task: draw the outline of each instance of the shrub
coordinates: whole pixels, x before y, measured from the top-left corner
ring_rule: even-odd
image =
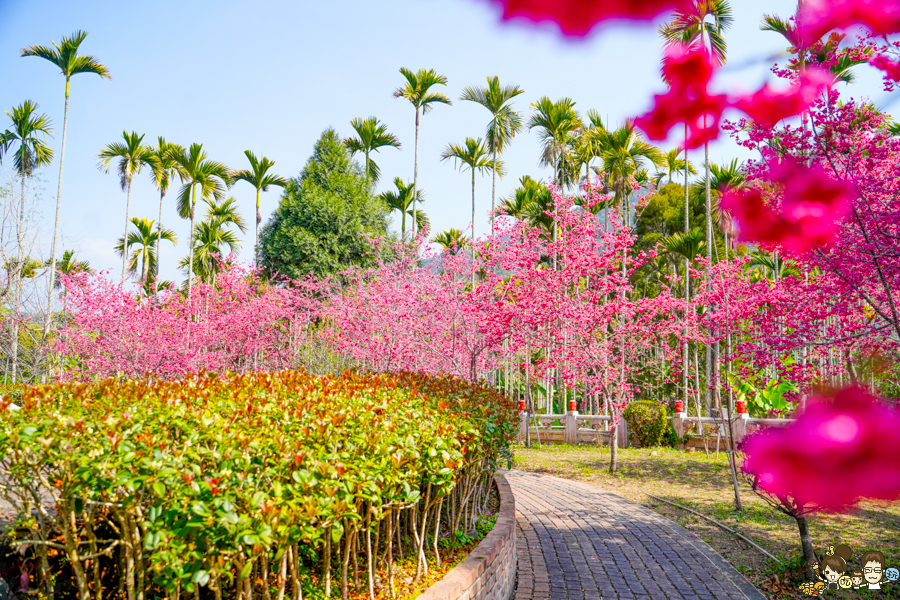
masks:
[[[280,596],[310,585],[310,574],[302,559],[321,553],[317,581],[330,580],[332,564],[346,566],[350,556],[370,563],[379,541],[392,540],[399,527],[416,533],[419,546],[440,527],[467,529],[463,516],[478,513],[472,504],[486,497],[494,470],[506,451],[513,430],[511,402],[490,389],[455,378],[381,374],[316,378],[300,371],[239,376],[198,375],[182,381],[108,381],[92,384],[64,384],[24,389],[21,411],[4,411],[6,402],[0,400],[0,482],[0,493],[21,515],[9,532],[13,546],[35,559],[43,592],[88,599],[97,585],[113,591],[121,584],[132,598],[137,590],[148,590],[149,598],[209,587],[218,598],[256,598],[260,585],[279,588]],[[52,499],[49,505],[34,506],[33,498]],[[54,585],[52,571],[62,568]]]
[[[679,438],[677,433],[671,425],[671,422],[667,426],[664,437],[665,444],[673,448],[677,447],[683,442]]]
[[[629,404],[623,412],[623,416],[628,426],[630,436],[634,436],[642,447],[652,447],[662,445],[666,440],[667,435],[666,431],[669,425],[666,416],[666,409],[655,401],[637,401]]]

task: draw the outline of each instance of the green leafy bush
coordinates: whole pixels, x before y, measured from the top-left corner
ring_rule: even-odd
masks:
[[[98,585],[112,593],[121,585],[129,598],[173,596],[203,588],[204,597],[258,598],[262,587],[274,588],[279,597],[311,584],[303,557],[316,556],[317,581],[330,580],[332,567],[343,568],[341,586],[346,591],[346,566],[351,556],[369,564],[386,540],[395,540],[398,529],[413,532],[420,547],[441,528],[468,529],[464,516],[476,513],[470,505],[485,492],[513,434],[513,404],[492,390],[454,378],[433,378],[417,375],[355,375],[317,378],[301,372],[221,377],[202,375],[182,381],[118,381],[25,388],[19,411],[5,411],[5,400],[0,405],[0,492],[22,516],[9,530],[12,545],[34,559],[44,593],[89,600]],[[36,506],[35,498],[51,499]]]
[[[664,444],[674,448],[683,442],[679,438],[677,433],[669,422],[665,431],[664,440]]]
[[[669,425],[666,415],[665,407],[653,401],[638,401],[630,403],[623,412],[623,416],[629,428],[629,436],[634,436],[642,447],[650,447],[659,446],[666,442]]]

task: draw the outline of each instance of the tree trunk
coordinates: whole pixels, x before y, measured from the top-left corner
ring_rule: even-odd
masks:
[[[496,114],[494,117],[494,138],[492,146],[493,154],[492,177],[492,195],[490,225],[491,223],[491,236],[493,237],[495,230],[495,226],[494,222],[495,218],[496,188],[497,164],[497,131]]]
[[[52,316],[53,282],[55,278],[57,245],[61,199],[62,180],[64,163],[64,158],[67,128],[67,122],[69,99],[69,87],[70,81],[68,76],[66,80],[65,95],[64,122],[60,153],[60,164],[57,199],[55,211],[54,226],[53,235],[51,245],[51,252],[49,272],[51,277],[48,295],[47,308],[44,320],[43,335],[44,339],[48,336]]]
[[[805,516],[795,516],[800,536],[802,554],[804,559],[808,578],[812,581],[816,581],[818,577],[811,565],[817,561],[810,535],[809,530],[808,522]]]
[[[713,243],[712,224],[711,201],[711,184],[709,158],[709,143],[705,144],[705,171],[706,227],[707,261],[706,280],[709,281],[712,264],[712,249]],[[712,349],[710,345],[706,344],[705,378],[704,407],[708,412],[711,404],[710,399],[710,390],[712,383],[711,375],[712,369]],[[704,115],[704,123],[706,118]]]
[[[192,183],[191,196],[191,203],[189,216],[190,220],[189,247],[188,280],[188,301],[191,297],[193,273],[194,239],[194,225],[196,190],[196,184]]]
[[[142,285],[146,286],[148,280],[149,272],[149,254],[148,254],[151,250],[150,248],[145,246],[143,249],[142,264]]]
[[[609,473],[613,474],[617,471],[618,465],[618,458],[617,454],[618,446],[618,429],[619,425],[616,418],[616,411],[611,408],[611,416],[613,417],[614,425],[610,433],[610,458]]]
[[[165,191],[161,190],[160,193],[160,199],[159,216],[157,232],[158,237],[156,242],[156,271],[154,274],[154,293],[158,292],[160,261],[160,256],[162,233],[162,226],[163,204],[165,195]]]
[[[415,238],[417,231],[417,223],[415,218],[417,206],[417,194],[418,188],[417,184],[418,162],[418,150],[419,128],[419,108],[416,106],[415,129],[414,169],[413,196],[413,208],[412,231],[412,237]]]
[[[689,178],[687,141],[688,135],[688,125],[685,121],[685,147],[684,151],[685,169],[684,167],[685,179],[684,189],[685,195],[685,221],[684,230],[685,234],[689,234],[690,230]],[[689,406],[689,349],[687,341],[687,337],[689,333],[688,314],[686,314],[684,331],[685,335],[683,358],[683,373],[684,403],[685,407]],[[688,312],[690,309],[690,277],[689,273],[690,265],[690,261],[685,256],[685,300]]]
[[[475,278],[475,201],[475,169],[473,164],[472,169],[472,231],[471,235],[472,275],[472,288],[474,294]]]
[[[24,229],[25,207],[25,175],[21,177],[21,193],[16,235],[17,239],[17,256],[14,268],[14,272],[11,282],[14,286],[14,303],[11,327],[11,355],[12,363],[11,367],[12,383],[17,383],[18,363],[18,318],[20,309],[22,272],[24,264]]]
[[[254,260],[254,264],[258,269],[259,263],[259,226],[261,222],[260,203],[260,189],[257,187],[256,204],[256,214],[255,237]]]
[[[711,194],[711,183],[709,153],[709,142],[704,143],[705,161],[705,193],[706,205],[705,209],[706,217],[706,227],[707,259],[706,281],[709,282],[712,265],[713,238],[712,229]],[[706,343],[706,361],[705,368],[706,384],[704,396],[704,401],[705,407],[709,414],[711,404],[710,396],[712,357],[712,349],[710,345]],[[708,116],[704,114],[703,119],[704,129],[706,128]],[[701,42],[705,44],[702,37],[705,30],[706,26],[701,27]]]
[[[130,176],[127,183],[126,200],[125,231],[123,238],[123,249],[122,272],[121,282],[124,284],[128,254],[128,246],[127,242],[129,225],[130,207],[130,193],[132,180]]]

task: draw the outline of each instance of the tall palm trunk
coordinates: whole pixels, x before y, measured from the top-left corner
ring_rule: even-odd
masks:
[[[706,278],[708,284],[712,266],[712,245],[713,241],[712,228],[711,197],[711,180],[709,158],[709,146],[706,142],[705,147],[705,197],[707,258],[707,263]],[[704,407],[708,412],[711,406],[710,391],[710,386],[713,384],[712,379],[712,347],[708,342],[706,345],[706,358],[705,371],[706,381],[704,397]],[[704,123],[706,118],[704,115]]]
[[[368,147],[365,151],[365,173],[366,189],[368,194],[370,182],[369,170],[370,168],[369,155],[369,150]]]
[[[145,286],[148,279],[149,274],[149,259],[148,252],[151,250],[146,246],[144,246],[142,254],[142,281]]]
[[[259,226],[261,222],[260,203],[260,189],[257,187],[256,202],[256,214],[255,237],[254,258],[255,266],[258,267],[259,263]]]
[[[493,237],[495,233],[495,227],[494,223],[495,219],[496,188],[497,166],[497,128],[496,115],[494,115],[493,126],[494,124],[494,137],[492,147],[493,154],[492,177],[492,192],[491,215],[490,219],[491,227],[491,236]]]
[[[472,172],[472,232],[471,236],[472,274],[472,287],[474,292],[475,280],[475,215],[476,211],[475,200],[475,169],[473,165]],[[472,381],[474,381],[473,377]]]
[[[160,200],[158,224],[158,230],[157,228],[158,238],[156,244],[156,255],[157,261],[156,266],[156,270],[153,288],[155,293],[158,292],[159,268],[159,264],[162,235],[162,226],[163,204],[165,193],[166,192],[161,190],[160,195]]]
[[[130,195],[132,179],[129,175],[127,182],[126,205],[125,230],[123,240],[123,249],[122,272],[122,278],[120,279],[124,285],[127,260],[127,242],[129,225],[130,201]]]
[[[415,137],[414,160],[414,172],[413,195],[413,217],[411,225],[412,225],[412,237],[415,238],[417,233],[417,222],[416,217],[417,201],[417,193],[418,189],[417,184],[418,162],[419,121],[419,107],[416,108],[415,127]]]
[[[552,263],[553,269],[557,270],[557,253],[556,244],[558,232],[557,227],[557,211],[556,202],[551,196],[551,201],[553,204],[553,213],[552,238],[553,248]],[[554,178],[557,189],[560,187],[561,175],[559,168],[558,162],[561,158],[554,152]]]
[[[707,258],[706,281],[709,282],[712,265],[712,224],[711,201],[711,181],[709,155],[709,142],[705,142],[704,146],[705,160],[705,201]],[[704,407],[709,414],[711,404],[710,393],[712,366],[712,348],[710,344],[706,344],[706,356],[705,373],[706,377],[704,399]],[[701,43],[705,49],[706,26],[705,20],[701,30]],[[707,115],[703,115],[704,130],[707,125]],[[709,51],[712,55],[712,46]]]
[[[58,235],[62,182],[67,126],[67,122],[69,99],[69,87],[70,81],[67,76],[65,91],[64,120],[60,154],[60,166],[58,182],[58,189],[57,200],[55,209],[54,228],[51,246],[51,254],[49,272],[51,277],[48,294],[47,308],[44,320],[43,337],[46,338],[49,333],[50,324],[52,315],[52,304],[56,266],[57,239]]]
[[[689,384],[689,345],[686,340],[689,334],[689,326],[688,317],[690,309],[690,260],[685,256],[684,269],[685,267],[685,297],[686,309],[684,330],[685,340],[683,346],[683,375],[684,407],[689,406],[689,394],[688,390]],[[689,234],[690,228],[689,181],[687,140],[688,136],[688,125],[685,121],[685,182],[684,186],[685,196],[685,234]]]
[[[189,216],[190,220],[189,249],[189,260],[188,265],[189,269],[188,276],[188,301],[191,297],[193,273],[194,241],[194,225],[195,211],[196,189],[196,183],[193,183],[191,191],[191,203]]]
[[[18,361],[18,322],[21,299],[21,286],[24,249],[24,235],[25,199],[25,175],[21,176],[21,190],[19,212],[16,234],[17,240],[17,256],[14,266],[12,281],[14,288],[13,294],[14,300],[13,313],[11,323],[11,375],[13,384],[17,383]]]

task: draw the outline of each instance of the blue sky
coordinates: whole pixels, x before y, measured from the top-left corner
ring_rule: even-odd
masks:
[[[135,2],[0,0],[0,108],[7,109],[31,98],[54,120],[57,136],[49,141],[58,154],[62,126],[64,79],[49,62],[19,56],[22,46],[49,43],[82,28],[90,33],[80,51],[94,55],[111,69],[112,82],[89,74],[73,77],[63,190],[62,244],[96,267],[118,273],[120,262],[111,248],[124,231],[125,196],[115,176],[98,171],[96,153],[127,130],[145,134],[151,143],[160,135],[180,144],[202,143],[212,158],[235,168],[245,168],[245,148],[276,161],[276,173],[297,176],[318,137],[329,125],[347,137],[352,117],[378,116],[403,143],[402,150],[385,149],[374,157],[383,170],[379,190],[386,189],[394,176],[413,179],[414,114],[411,105],[391,95],[402,82],[398,68],[433,68],[450,79],[445,93],[455,100],[453,107],[439,106],[421,120],[419,177],[433,231],[470,226],[470,178],[438,158],[445,144],[483,135],[489,113],[475,104],[456,101],[465,85],[482,84],[489,75],[524,88],[516,106],[528,117],[530,104],[541,96],[573,98],[582,113],[593,107],[614,122],[643,113],[662,86],[658,71],[661,44],[654,24],[609,26],[582,42],[565,41],[551,28],[499,23],[499,8],[486,0],[274,1],[199,0]],[[728,35],[730,67],[721,84],[751,90],[770,77],[767,60],[785,49],[781,37],[757,29],[762,13],[790,14],[796,4],[788,0],[734,1],[735,25]],[[540,149],[535,131],[518,135],[504,157],[510,174],[498,183],[498,197],[510,193],[520,175],[547,177],[550,172],[538,165]],[[162,277],[181,281],[174,264],[187,253],[188,224],[176,215],[173,189],[165,204],[163,223],[178,233],[179,246],[163,246]],[[48,255],[58,172],[58,163],[42,172],[45,189],[38,204],[43,252]],[[157,218],[159,200],[147,174],[140,174],[132,187],[131,216]],[[863,65],[850,94],[882,98],[877,72]],[[477,233],[485,232],[490,201],[490,177],[477,178]],[[252,224],[254,190],[240,182],[230,190]],[[726,140],[711,147],[714,163],[749,156]],[[278,188],[262,197],[264,223],[278,203]],[[245,239],[242,257],[252,258],[252,235]]]

